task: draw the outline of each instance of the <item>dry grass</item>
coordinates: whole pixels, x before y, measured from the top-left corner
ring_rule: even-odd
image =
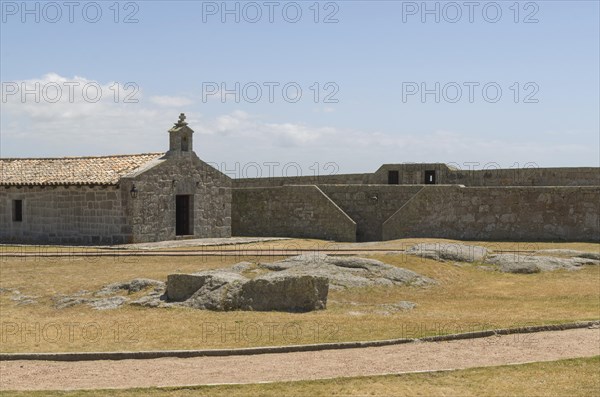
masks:
[[[109,395],[119,397],[158,396],[166,397],[219,396],[395,396],[442,396],[446,397],[495,396],[501,397],[512,396],[559,396],[586,397],[596,395],[600,387],[600,355],[592,358],[576,359],[517,365],[470,369],[445,372],[349,378],[340,378],[328,380],[289,382],[282,382],[267,384],[219,386],[204,386],[179,388],[81,391],[61,392],[12,392],[11,395],[22,397],[50,396],[55,397],[88,397]]]
[[[61,310],[53,308],[51,297],[57,294],[72,294],[81,290],[94,291],[109,283],[140,277],[164,280],[169,273],[224,267],[243,260],[269,262],[280,258],[234,257],[19,258],[5,259],[0,264],[0,288],[16,288],[24,294],[38,296],[39,304],[19,306],[10,299],[11,293],[0,293],[1,329],[0,352],[109,351],[122,350],[193,349],[281,345],[305,343],[368,340],[409,337],[531,324],[544,324],[596,319],[600,318],[600,268],[589,266],[579,271],[562,271],[525,275],[506,274],[478,269],[475,265],[458,266],[399,254],[372,256],[387,263],[413,270],[438,280],[438,284],[427,288],[407,287],[386,287],[331,291],[327,310],[301,314],[270,312],[230,312],[224,313],[177,308],[163,309],[140,308],[128,306],[116,310],[98,311],[83,305]],[[405,312],[392,312],[379,305],[406,300],[418,303],[418,308]],[[594,250],[599,244],[567,245],[571,248]],[[546,246],[566,248],[562,244]]]
[[[373,250],[401,250],[406,249],[415,244],[427,242],[434,243],[459,243],[484,246],[492,250],[499,250],[532,251],[546,249],[566,249],[579,250],[593,252],[600,252],[600,244],[596,243],[574,242],[517,242],[463,241],[446,239],[430,238],[411,238],[386,241],[361,243],[352,243],[330,242],[321,240],[307,239],[297,239],[274,241],[270,241],[245,244],[238,244],[230,246],[223,246],[222,249],[231,249],[238,248],[242,250],[261,249],[266,251],[271,250],[283,249],[324,250],[349,249],[362,250],[360,249]],[[198,248],[186,247],[185,250],[192,250]]]

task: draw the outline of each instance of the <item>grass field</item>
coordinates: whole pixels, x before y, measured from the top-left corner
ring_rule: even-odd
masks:
[[[22,397],[92,397],[109,395],[117,397],[140,397],[144,396],[179,397],[206,396],[351,396],[410,396],[447,397],[496,396],[500,397],[513,396],[557,396],[584,397],[595,396],[600,388],[600,355],[592,358],[575,359],[518,365],[480,368],[443,372],[332,379],[328,380],[271,383],[265,384],[217,386],[206,386],[177,388],[79,391],[63,392],[11,392],[11,395]]]
[[[243,260],[268,262],[281,259],[277,257],[236,256],[232,257],[128,257],[0,258],[0,288],[15,288],[25,295],[36,296],[37,304],[21,305],[11,299],[11,293],[6,291],[0,294],[1,327],[0,352],[31,352],[193,349],[240,347],[383,339],[420,336],[535,324],[545,324],[598,319],[600,315],[600,267],[588,266],[579,271],[555,271],[528,275],[503,273],[481,270],[475,265],[443,263],[400,254],[372,255],[385,263],[412,270],[435,279],[438,283],[427,288],[407,287],[383,287],[330,291],[327,310],[307,313],[249,312],[214,312],[180,308],[159,309],[128,306],[114,310],[98,311],[82,305],[60,310],[53,307],[52,297],[58,294],[70,295],[82,290],[94,291],[109,283],[141,277],[163,280],[172,272],[192,272],[204,269],[224,267]],[[532,243],[537,249],[565,248],[599,252],[600,245],[583,243]],[[410,311],[391,312],[382,305],[402,300],[416,302],[418,307]],[[294,244],[301,248],[328,243],[306,240],[270,242],[273,247]],[[398,249],[420,240],[404,240],[379,244],[388,249]],[[515,249],[516,245],[523,247],[526,243],[487,243],[497,249]],[[370,246],[377,249],[379,243]]]

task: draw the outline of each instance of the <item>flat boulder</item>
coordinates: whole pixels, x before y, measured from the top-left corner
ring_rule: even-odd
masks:
[[[327,278],[332,289],[340,289],[356,287],[407,285],[422,286],[435,283],[435,281],[410,270],[389,265],[374,259],[355,257],[339,257],[316,253],[311,253],[292,257],[271,263],[261,263],[258,267],[277,273],[287,275],[312,275]]]
[[[600,260],[600,252],[591,252],[575,250],[567,249],[546,249],[542,250],[536,251],[536,254],[549,255],[555,255],[571,257],[575,257],[587,259]]]
[[[571,258],[547,256],[530,255],[516,254],[499,254],[489,256],[485,261],[486,264],[496,265],[498,270],[503,272],[518,273],[536,273],[542,271],[567,270],[578,270],[585,265],[596,265],[600,264],[598,260],[575,257]]]
[[[505,273],[528,274],[538,273],[542,271],[537,264],[528,262],[505,262],[498,265],[498,270]]]
[[[439,261],[473,262],[482,262],[488,254],[488,250],[484,247],[480,246],[451,243],[421,243],[413,246],[406,250],[406,254],[418,256]]]

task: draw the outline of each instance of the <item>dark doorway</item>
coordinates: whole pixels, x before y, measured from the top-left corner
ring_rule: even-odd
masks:
[[[436,184],[436,175],[435,170],[429,170],[425,171],[425,184]]]
[[[193,205],[193,196],[189,195],[176,195],[176,236],[193,235],[193,221],[192,223],[193,215],[192,211]]]
[[[388,171],[388,184],[399,184],[399,171]]]
[[[13,200],[13,216],[12,218],[13,222],[22,222],[23,218],[23,201],[21,200]]]

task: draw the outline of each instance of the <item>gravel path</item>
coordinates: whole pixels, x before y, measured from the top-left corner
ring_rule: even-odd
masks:
[[[574,330],[520,334],[458,341],[417,343],[380,347],[312,352],[283,353],[248,356],[204,357],[184,359],[168,358],[141,360],[72,362],[22,361],[0,361],[0,390],[28,390],[122,388],[162,386],[178,386],[223,383],[249,383],[300,380],[355,376],[362,376],[421,371],[455,369],[552,360],[600,355],[600,329],[574,329]]]

